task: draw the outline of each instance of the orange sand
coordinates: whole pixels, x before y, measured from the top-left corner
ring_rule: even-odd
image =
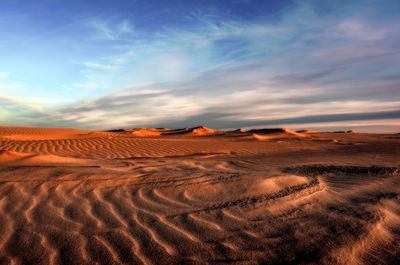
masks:
[[[0,264],[336,264],[399,264],[400,258],[400,136],[380,134],[295,132],[286,129],[217,131],[203,127],[179,129],[131,129],[102,132],[67,129],[0,127]]]

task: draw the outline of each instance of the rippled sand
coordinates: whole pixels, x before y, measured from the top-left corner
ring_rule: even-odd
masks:
[[[376,134],[292,132],[287,130],[242,132],[218,132],[205,128],[174,130],[139,130],[107,132],[82,131],[70,129],[53,129],[10,127],[0,127],[0,264],[291,264],[400,264],[400,135],[380,135]]]

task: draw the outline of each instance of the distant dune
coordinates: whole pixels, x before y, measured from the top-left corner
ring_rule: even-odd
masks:
[[[316,131],[308,130],[300,130],[295,132],[299,133],[316,133]]]
[[[199,126],[199,127],[179,129],[170,129],[164,128],[160,129],[150,128],[145,128],[123,129],[118,129],[107,131],[110,132],[116,132],[121,133],[130,134],[134,136],[143,137],[157,136],[164,135],[175,135],[198,136],[206,136],[212,135],[216,133],[216,131],[212,130],[203,126]]]
[[[103,131],[17,127],[0,127],[0,264],[400,264],[400,139],[398,135],[301,131],[293,131],[281,128],[245,130],[219,131],[200,126],[193,128],[174,129],[160,128],[138,128]]]

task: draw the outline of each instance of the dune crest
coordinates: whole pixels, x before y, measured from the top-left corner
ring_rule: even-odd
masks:
[[[140,128],[129,132],[131,135],[139,137],[146,137],[157,136],[161,135],[162,132],[158,130],[154,129],[150,129]]]
[[[193,128],[191,132],[191,135],[196,136],[202,136],[211,135],[215,134],[215,130],[213,130],[203,126],[201,126],[199,127]]]
[[[311,134],[316,133],[316,131],[310,130],[299,130],[295,132],[298,133],[302,133]]]
[[[274,128],[270,129],[253,129],[248,131],[238,130],[233,131],[227,134],[230,135],[239,137],[242,139],[251,140],[266,141],[275,139],[294,138],[300,138],[307,137],[307,135],[302,133],[292,131],[292,130],[281,128]]]
[[[214,135],[217,131],[201,126],[191,128],[175,129],[159,128],[161,129],[149,128],[145,128],[123,129],[118,129],[107,131],[110,132],[115,132],[140,137],[162,136],[209,136]]]
[[[46,154],[25,153],[6,150],[0,150],[0,163],[15,164],[37,164],[60,163],[86,163],[90,161],[88,159],[84,159],[69,157],[65,157],[56,155]]]
[[[0,150],[0,163],[3,163],[17,161],[31,156],[35,154],[26,153],[22,153],[8,150]]]
[[[300,133],[288,129],[282,128],[274,128],[270,129],[254,129],[249,131],[249,133],[253,133],[259,135],[270,135],[285,136],[289,136],[304,137],[304,135]]]

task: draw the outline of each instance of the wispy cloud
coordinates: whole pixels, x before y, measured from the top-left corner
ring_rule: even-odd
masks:
[[[73,84],[73,87],[81,89],[96,89],[100,86],[96,83],[92,82],[88,83],[77,83]]]
[[[84,65],[90,68],[92,68],[102,70],[108,70],[115,69],[115,66],[113,65],[106,65],[95,63],[89,62],[85,62]]]
[[[8,72],[0,72],[0,80],[2,80],[8,78],[10,75],[10,73]]]
[[[92,19],[88,22],[87,23],[88,26],[93,28],[95,31],[96,35],[93,35],[97,38],[111,40],[116,40],[125,35],[128,35],[134,33],[134,29],[130,22],[129,21],[125,19],[116,23],[112,21],[96,18],[97,19]]]
[[[243,127],[243,129],[262,128],[266,126],[286,128],[290,129],[299,130],[306,130],[329,131],[341,131],[354,130],[360,132],[367,132],[380,133],[384,132],[389,133],[399,133],[400,118],[382,119],[371,119],[357,120],[355,117],[350,120],[346,120],[321,122],[299,123],[271,123],[267,125],[253,126],[247,127]]]
[[[46,113],[42,108],[38,106],[37,102],[33,103],[24,101],[4,95],[0,95],[0,123],[3,125],[26,126],[34,126],[38,122],[45,122],[48,117]]]

